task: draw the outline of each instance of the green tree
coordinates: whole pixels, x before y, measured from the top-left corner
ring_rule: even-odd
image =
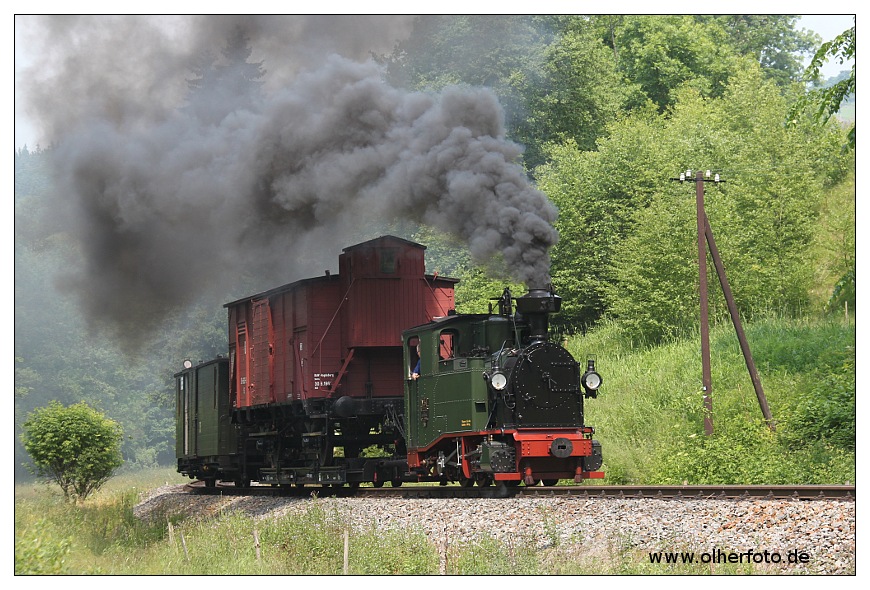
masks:
[[[688,15],[627,15],[616,18],[609,16],[598,17],[599,27],[606,42],[610,43],[619,68],[630,81],[639,84],[646,96],[663,110],[673,102],[672,92],[681,85],[689,84],[706,95],[717,95],[727,79],[737,53],[729,41],[727,33],[721,25],[715,22],[705,22]]]
[[[647,343],[654,343],[670,340],[680,335],[698,314],[696,236],[692,223],[695,218],[692,199],[676,193],[668,194],[664,192],[658,194],[649,207],[637,210],[632,220],[635,228],[621,243],[614,256],[615,282],[610,285],[607,293],[612,314],[620,319],[620,327],[634,339]]]
[[[707,96],[719,96],[735,58],[750,57],[761,66],[765,78],[775,81],[780,87],[786,87],[799,77],[802,56],[811,52],[819,38],[814,33],[794,30],[798,17],[794,15],[598,15],[587,18],[597,35],[611,50],[620,70],[633,83],[640,84],[649,99],[663,109],[674,102],[670,91],[687,82]]]
[[[780,90],[751,58],[736,61],[731,80],[719,98],[710,98],[688,85],[674,93],[675,105],[662,114],[655,107],[637,111],[613,124],[594,152],[582,151],[570,142],[550,149],[551,162],[537,171],[538,184],[559,208],[558,229],[561,239],[552,252],[554,284],[565,301],[562,314],[578,329],[590,325],[607,313],[617,316],[632,336],[650,342],[672,337],[695,324],[697,288],[697,253],[693,188],[670,181],[682,170],[709,167],[721,173],[729,182],[708,190],[707,210],[739,309],[747,315],[774,309],[784,313],[798,313],[807,308],[814,269],[810,254],[821,193],[832,157],[826,150],[836,129],[806,126],[790,129],[781,124],[788,105]],[[720,295],[714,301],[714,312],[720,316],[727,313]]]
[[[122,463],[120,448],[122,433],[120,426],[83,402],[66,407],[55,401],[47,406],[33,411],[24,424],[23,443],[33,462],[32,472],[59,484],[66,500],[84,501],[88,495],[102,486]]]
[[[809,108],[815,121],[826,124],[834,114],[838,112],[842,103],[849,97],[855,94],[856,87],[855,68],[855,25],[845,31],[832,40],[822,44],[815,54],[805,72],[803,79],[807,82],[818,82],[822,65],[830,59],[836,59],[841,64],[853,60],[850,75],[827,87],[813,89],[796,102],[790,113],[789,120],[791,124],[795,124],[798,114]],[[848,133],[848,144],[851,149],[855,149],[855,124],[853,123]]]
[[[544,51],[545,60],[540,68],[524,74],[522,91],[526,104],[526,115],[514,123],[511,136],[526,147],[524,159],[528,167],[533,168],[545,162],[547,144],[574,141],[581,150],[594,150],[599,137],[605,135],[607,126],[619,116],[630,101],[636,101],[640,91],[638,86],[627,81],[618,70],[612,53],[593,32],[585,20],[579,19],[564,25],[565,29]]]
[[[737,54],[754,58],[761,67],[765,77],[772,80],[780,87],[787,86],[799,78],[803,66],[801,57],[810,53],[821,39],[815,33],[794,29],[799,17],[795,15],[735,15],[697,16],[702,22],[715,22],[724,28]]]
[[[669,166],[664,150],[667,143],[665,118],[651,105],[609,126],[608,136],[600,140],[596,151],[583,151],[572,141],[548,147],[548,164],[535,171],[538,185],[558,207],[559,213],[555,226],[561,238],[553,249],[551,274],[556,291],[563,299],[562,311],[554,320],[554,325],[564,332],[570,333],[593,326],[607,310],[606,293],[616,280],[613,258],[621,243],[631,231],[633,211],[646,208],[665,182],[655,171],[665,169]]]
[[[785,100],[773,82],[765,81],[758,65],[744,58],[721,98],[710,101],[690,91],[683,91],[671,113],[662,140],[675,176],[680,169],[709,167],[722,173],[728,183],[707,190],[706,208],[740,313],[745,317],[771,310],[787,314],[799,314],[808,306],[814,266],[809,257],[825,172],[816,160],[821,145],[827,145],[824,130],[789,129],[780,124],[788,108]],[[670,182],[652,202],[648,211],[634,214],[631,234],[621,245],[614,261],[619,276],[609,292],[614,313],[646,325],[651,329],[638,327],[637,334],[656,341],[693,325],[696,312],[690,313],[687,301],[697,293],[697,262],[692,243],[696,240],[693,184],[690,189]],[[712,287],[715,314],[722,316],[726,313],[719,291]],[[715,282],[715,272],[708,279]]]

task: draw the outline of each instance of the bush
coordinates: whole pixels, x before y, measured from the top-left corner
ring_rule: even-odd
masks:
[[[15,564],[14,571],[15,575],[58,575],[68,573],[65,561],[70,551],[71,543],[68,538],[58,539],[51,535],[46,533],[47,522],[43,519],[36,522],[33,527],[22,531],[16,529],[15,542]]]
[[[794,446],[813,441],[821,441],[846,450],[854,451],[856,447],[856,376],[854,348],[850,348],[841,366],[833,370],[828,374],[822,374],[814,386],[809,388],[797,401],[789,430],[786,435]]]
[[[66,500],[83,501],[88,495],[102,486],[122,463],[120,448],[122,433],[120,426],[83,402],[67,407],[55,401],[45,407],[34,410],[24,424],[22,439],[25,449],[33,460],[32,471],[37,475],[55,482],[60,486]]]

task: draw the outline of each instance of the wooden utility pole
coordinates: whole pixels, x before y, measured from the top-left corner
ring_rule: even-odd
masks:
[[[700,169],[696,174],[696,201],[698,252],[700,304],[700,323],[702,370],[702,387],[704,403],[704,423],[705,433],[709,436],[713,434],[712,386],[710,352],[709,332],[708,289],[705,239],[706,235],[705,228],[706,218],[704,204],[704,180]],[[692,176],[688,170],[687,177]]]
[[[705,410],[704,422],[705,432],[708,436],[713,434],[712,407],[712,388],[709,334],[709,312],[706,256],[707,252],[705,245],[709,246],[711,255],[737,336],[764,418],[772,431],[775,427],[739,316],[738,312],[705,210],[704,201],[704,181],[722,182],[717,173],[713,179],[709,170],[704,174],[698,170],[693,178],[696,185],[696,211],[697,219],[700,308],[700,323],[702,366],[702,386]],[[688,170],[677,179],[671,180],[692,181],[692,171]]]

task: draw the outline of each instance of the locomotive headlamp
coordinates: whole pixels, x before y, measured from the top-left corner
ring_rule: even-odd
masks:
[[[602,379],[595,369],[595,362],[592,358],[587,361],[587,367],[586,371],[581,378],[581,382],[588,394],[594,394],[601,385]]]
[[[593,371],[585,373],[583,377],[583,384],[586,389],[591,390],[597,390],[600,386],[602,381],[600,375]]]
[[[185,369],[189,369],[191,368],[193,364],[191,360],[189,359],[185,359],[183,362],[183,366]]]
[[[491,380],[490,381],[494,389],[500,391],[504,389],[507,384],[507,378],[503,373],[497,372],[492,375]]]

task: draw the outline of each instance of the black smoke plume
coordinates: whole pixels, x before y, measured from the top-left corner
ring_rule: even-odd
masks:
[[[53,143],[52,153],[60,202],[56,211],[81,246],[81,265],[63,283],[76,292],[89,318],[107,323],[129,336],[157,323],[168,311],[189,303],[205,292],[225,289],[229,281],[242,273],[261,272],[277,283],[298,279],[300,259],[323,250],[328,265],[345,244],[344,232],[366,220],[403,219],[425,224],[464,240],[477,263],[499,259],[513,279],[537,286],[548,282],[549,249],[557,240],[554,205],[528,181],[520,164],[521,148],[506,139],[503,112],[493,92],[479,88],[449,87],[437,93],[408,92],[387,85],[382,68],[360,54],[378,47],[363,42],[364,38],[394,39],[409,32],[409,19],[368,17],[368,28],[349,18],[332,17],[149,19],[137,18],[72,17],[37,21],[38,28],[57,34],[42,72],[36,72],[26,91],[36,116]],[[230,89],[203,76],[186,88],[182,84],[196,58],[235,35],[266,57],[247,60],[248,84]],[[262,66],[262,80],[252,73],[251,62]]]

